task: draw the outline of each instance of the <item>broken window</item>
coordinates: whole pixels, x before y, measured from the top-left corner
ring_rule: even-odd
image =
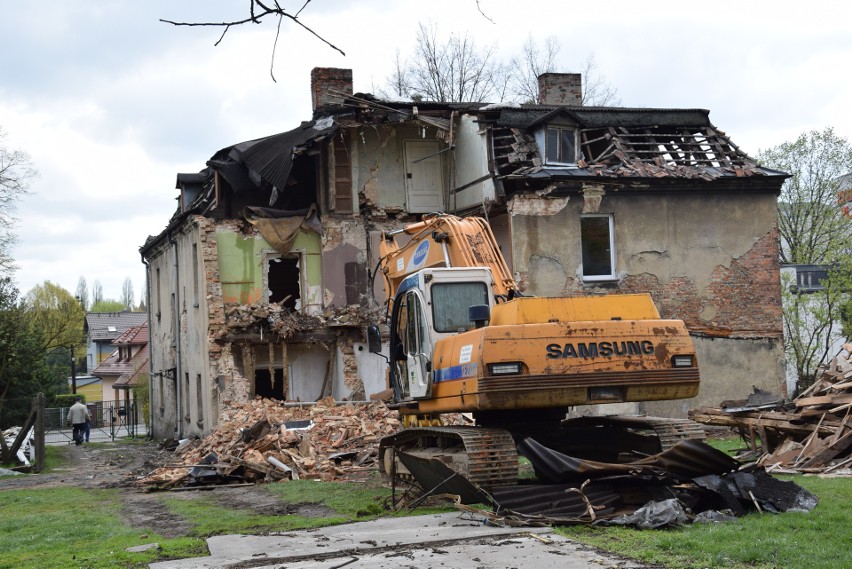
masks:
[[[267,274],[268,302],[273,303],[279,303],[290,310],[298,310],[301,306],[300,300],[301,280],[299,257],[294,256],[269,257],[267,265]]]
[[[591,214],[581,216],[581,238],[583,279],[588,281],[613,279],[615,275],[613,216],[605,214]]]
[[[548,164],[554,163],[573,164],[577,162],[576,155],[576,132],[574,128],[552,127],[548,127],[545,132],[545,157]]]
[[[285,399],[284,391],[285,383],[283,369],[273,368],[272,370],[268,369],[255,369],[255,376],[254,394],[259,397],[271,399],[281,400]]]

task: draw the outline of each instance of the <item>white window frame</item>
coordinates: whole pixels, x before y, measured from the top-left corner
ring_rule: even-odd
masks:
[[[616,265],[615,242],[614,219],[614,215],[610,214],[581,214],[581,253],[582,277],[584,282],[592,282],[611,281],[616,279]],[[582,262],[582,251],[583,247],[582,240],[582,220],[591,218],[606,218],[608,221],[609,245],[609,253],[610,273],[603,275],[587,275],[585,266]]]
[[[576,126],[572,125],[549,124],[545,126],[539,131],[536,138],[540,148],[543,162],[547,166],[576,166],[577,162],[578,148],[578,130]],[[552,129],[563,131],[572,131],[574,142],[574,155],[572,161],[566,161],[550,160],[548,157],[547,132]],[[557,139],[561,142],[561,135]]]

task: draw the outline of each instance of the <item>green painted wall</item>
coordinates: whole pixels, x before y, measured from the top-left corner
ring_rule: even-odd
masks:
[[[238,233],[221,231],[216,233],[216,239],[223,299],[227,303],[249,304],[258,302],[265,298],[264,278],[266,253],[274,251],[268,242],[260,236],[248,237]],[[297,236],[291,252],[301,254],[302,273],[307,285],[307,290],[302,291],[303,302],[310,302],[310,291],[321,289],[322,280],[321,263],[321,245],[319,233],[300,231]]]

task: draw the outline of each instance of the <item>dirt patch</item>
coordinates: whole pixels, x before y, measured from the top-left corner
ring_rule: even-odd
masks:
[[[168,538],[184,537],[190,535],[191,525],[183,518],[173,513],[163,502],[160,496],[141,492],[129,492],[122,495],[124,506],[121,513],[122,518],[132,527],[139,528],[149,528],[161,535]]]
[[[305,503],[291,504],[283,502],[278,497],[267,491],[264,486],[245,486],[230,488],[226,486],[211,490],[217,503],[223,507],[248,510],[260,515],[296,515],[304,517],[328,517],[337,513],[330,508],[319,504]]]

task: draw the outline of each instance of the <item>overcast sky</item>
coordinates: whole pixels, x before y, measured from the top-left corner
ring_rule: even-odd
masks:
[[[580,71],[587,58],[593,55],[599,76],[617,90],[623,106],[710,109],[710,120],[750,155],[792,139],[804,132],[833,127],[838,135],[852,140],[852,42],[847,8],[841,2],[652,2],[480,1],[481,14],[475,0],[363,1],[312,0],[299,19],[347,54],[343,56],[292,22],[283,21],[271,80],[270,61],[275,33],[274,21],[231,29],[217,47],[221,29],[176,27],[158,20],[223,21],[246,17],[247,0],[40,0],[36,2],[0,1],[0,122],[8,147],[27,152],[40,174],[18,208],[17,280],[22,293],[48,279],[74,293],[80,276],[86,277],[90,292],[97,279],[106,298],[119,299],[125,278],[132,278],[137,304],[144,287],[144,270],[138,250],[148,236],[161,233],[176,208],[176,173],[199,171],[216,151],[231,144],[288,130],[311,118],[309,76],[312,67],[352,68],[355,92],[375,92],[386,84],[397,49],[404,56],[412,51],[418,23],[435,22],[440,33],[466,33],[483,47],[495,43],[503,60],[520,53],[525,39],[555,37],[561,45],[561,71]],[[304,2],[280,4],[296,11]]]

